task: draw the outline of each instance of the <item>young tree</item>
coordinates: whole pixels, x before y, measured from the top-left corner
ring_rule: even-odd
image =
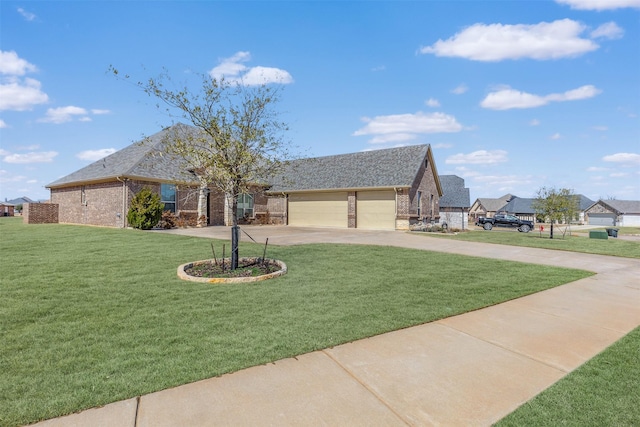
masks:
[[[132,227],[144,230],[148,230],[154,227],[160,220],[164,206],[158,194],[152,192],[148,187],[143,187],[132,199],[130,208],[127,215],[127,220]]]
[[[532,205],[537,215],[545,218],[550,221],[550,238],[553,239],[553,230],[554,222],[559,221],[563,221],[570,222],[578,211],[578,197],[573,194],[573,190],[563,188],[559,190],[555,188],[541,187],[536,194],[537,196]]]
[[[251,187],[278,173],[290,158],[289,147],[282,137],[288,129],[287,125],[279,120],[279,115],[275,107],[279,100],[280,86],[272,85],[246,86],[240,83],[231,83],[223,79],[219,80],[208,75],[200,75],[202,85],[197,92],[187,87],[177,90],[170,88],[172,81],[166,70],[157,78],[152,78],[145,82],[138,82],[137,86],[147,94],[161,101],[170,116],[185,119],[198,129],[196,133],[177,130],[167,137],[166,152],[185,159],[199,182],[198,218],[205,214],[206,206],[206,190],[210,185],[225,194],[228,206],[232,213],[232,252],[231,269],[237,268],[239,231],[237,213],[238,196],[249,192]],[[118,71],[112,67],[111,71],[118,78]]]

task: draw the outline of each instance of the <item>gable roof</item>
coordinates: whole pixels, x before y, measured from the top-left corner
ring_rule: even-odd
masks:
[[[608,208],[612,211],[619,215],[624,214],[640,214],[640,201],[628,200],[600,200],[591,205],[589,209],[595,205],[600,204]]]
[[[464,179],[456,175],[440,175],[439,178],[441,183],[443,194],[439,201],[439,207],[453,207],[466,208],[470,207],[470,193],[469,188],[464,188]]]
[[[519,214],[534,214],[535,210],[532,205],[535,199],[529,198],[520,198],[514,196],[509,202],[500,209],[500,211],[504,211],[508,213]]]
[[[484,208],[486,212],[496,212],[500,210],[508,203],[508,201],[517,196],[514,196],[510,194],[506,194],[499,198],[479,198],[474,202],[474,206],[476,203],[480,205]]]
[[[47,185],[46,188],[54,188],[93,182],[106,181],[125,178],[143,179],[152,181],[179,182],[191,183],[195,181],[194,176],[187,171],[186,164],[181,158],[164,153],[163,147],[172,132],[195,132],[196,128],[182,124],[176,124],[140,141],[132,144],[112,154]]]
[[[25,196],[18,198],[6,201],[5,200],[5,204],[9,203],[10,204],[16,205],[30,203],[38,203],[33,200]]]
[[[282,173],[271,180],[273,184],[269,191],[273,193],[285,193],[316,190],[339,190],[373,188],[406,188],[412,186],[423,163],[427,160],[432,167],[439,195],[443,195],[429,144],[360,152],[347,154],[303,159],[292,161],[287,165]]]
[[[594,201],[581,194],[577,194],[579,195],[575,195],[579,198],[578,206],[579,204],[579,209],[580,211],[584,211],[588,208],[594,204]]]

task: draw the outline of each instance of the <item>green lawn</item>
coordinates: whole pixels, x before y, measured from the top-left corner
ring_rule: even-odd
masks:
[[[537,229],[528,233],[521,233],[514,229],[505,229],[495,228],[491,231],[475,230],[457,233],[446,233],[414,232],[429,237],[447,238],[457,240],[539,248],[624,257],[633,258],[640,258],[640,242],[619,239],[610,237],[606,240],[593,239],[583,236],[565,234],[564,239],[560,230],[554,230],[554,239],[549,239],[548,228],[541,234]],[[588,233],[588,229],[580,233]]]
[[[637,328],[625,337],[594,358],[499,422],[498,427],[531,425],[536,426],[580,426],[640,426],[640,328]]]
[[[245,285],[214,285],[180,281],[175,270],[181,263],[210,257],[210,240],[151,232],[62,225],[23,225],[20,219],[4,218],[0,220],[0,373],[0,425],[12,426],[57,416],[253,366],[487,306],[588,276],[588,272],[388,247],[348,245],[308,245],[270,248],[268,256],[286,261],[290,272],[281,278]],[[242,256],[261,255],[262,245],[241,244]],[[222,242],[217,241],[216,250],[221,253]],[[509,272],[496,277],[495,271]]]

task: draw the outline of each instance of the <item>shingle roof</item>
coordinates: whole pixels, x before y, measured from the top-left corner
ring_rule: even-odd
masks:
[[[293,161],[285,168],[284,172],[272,180],[273,185],[269,192],[285,192],[315,190],[325,190],[402,187],[411,187],[423,163],[430,152],[430,145],[415,145],[402,147],[305,159]],[[433,167],[435,172],[435,166],[430,158]]]
[[[466,208],[470,207],[470,195],[469,188],[464,188],[464,179],[456,175],[440,175],[439,178],[442,185],[443,195],[439,200],[440,207],[453,207]]]
[[[535,210],[532,206],[534,199],[530,198],[525,198],[513,197],[509,202],[500,209],[500,211],[504,211],[509,213],[518,214],[534,214]]]
[[[500,210],[512,198],[517,197],[510,194],[507,194],[499,198],[478,198],[477,202],[484,207],[487,212],[496,212]]]
[[[613,209],[619,214],[640,214],[640,201],[628,200],[608,200],[604,201],[600,200],[593,205],[600,203]]]
[[[177,157],[164,153],[163,146],[168,136],[173,132],[194,132],[195,128],[182,124],[177,124],[161,131],[141,141],[132,144],[112,154],[47,185],[48,188],[63,187],[68,185],[122,178],[139,178],[158,181],[194,182],[194,176],[188,173],[183,160]]]

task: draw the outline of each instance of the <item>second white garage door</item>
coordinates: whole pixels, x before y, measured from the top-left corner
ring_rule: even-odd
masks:
[[[294,226],[327,227],[348,228],[348,215],[347,192],[328,192],[326,193],[307,193],[293,194],[289,195],[288,204],[288,224]]]
[[[357,228],[366,229],[379,229],[394,230],[396,225],[395,221],[396,211],[395,190],[386,190],[384,191],[365,191],[357,192],[357,204],[356,208]]]

